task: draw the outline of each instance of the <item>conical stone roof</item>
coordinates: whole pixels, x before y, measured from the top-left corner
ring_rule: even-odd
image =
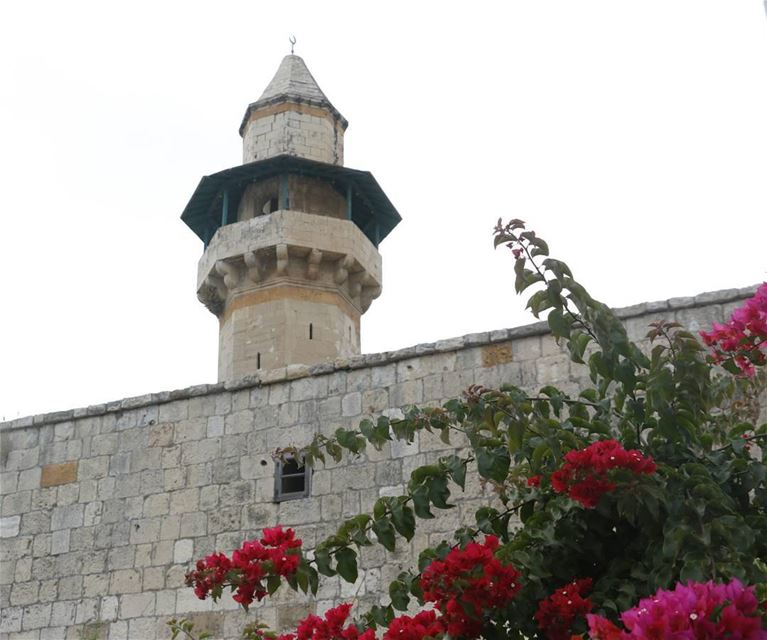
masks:
[[[290,54],[284,57],[276,73],[258,100],[249,105],[240,129],[241,133],[251,111],[267,105],[282,102],[290,102],[307,103],[326,108],[336,117],[340,120],[344,128],[348,126],[348,122],[332,104],[322,91],[301,57],[294,54]]]
[[[256,103],[280,97],[291,98],[316,102],[322,102],[331,105],[311,74],[302,58],[293,54],[284,57],[276,73]]]

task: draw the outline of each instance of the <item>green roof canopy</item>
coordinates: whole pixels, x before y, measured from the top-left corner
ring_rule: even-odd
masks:
[[[282,174],[304,175],[320,178],[332,184],[342,193],[350,193],[352,197],[351,210],[351,219],[376,247],[402,219],[371,173],[288,155],[281,155],[231,168],[202,178],[181,216],[182,220],[207,244],[223,222],[224,201],[227,202],[228,211],[236,212],[244,190],[251,183]]]

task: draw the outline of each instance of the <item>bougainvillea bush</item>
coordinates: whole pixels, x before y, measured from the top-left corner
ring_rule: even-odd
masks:
[[[564,263],[550,257],[546,243],[516,220],[496,228],[496,245],[512,249],[516,292],[533,291],[527,305],[536,317],[545,312],[551,332],[588,373],[591,384],[572,395],[550,385],[533,392],[513,386],[491,389],[475,386],[440,408],[408,408],[401,419],[380,417],[285,452],[314,464],[383,447],[392,439],[412,441],[421,430],[437,434],[447,443],[460,436],[455,452],[414,471],[402,496],[379,498],[372,512],[351,518],[312,550],[304,550],[292,530],[267,529],[262,540],[248,542],[230,558],[217,553],[201,561],[187,578],[199,597],[220,597],[226,587],[243,606],[274,592],[283,583],[305,592],[316,592],[321,577],[339,575],[349,583],[357,580],[359,548],[377,544],[392,552],[401,540],[411,540],[420,522],[452,507],[451,498],[464,487],[467,473],[476,473],[496,494],[455,537],[421,553],[417,566],[397,576],[380,606],[351,615],[350,602],[303,621],[295,631],[280,636],[254,623],[244,637],[288,640],[474,638],[691,638],[767,639],[767,503],[766,424],[759,424],[759,397],[765,386],[764,364],[767,347],[767,283],[726,322],[699,337],[666,320],[652,323],[642,348],[629,340],[623,326],[609,308],[590,297]],[[174,634],[194,634],[187,622],[173,621]]]

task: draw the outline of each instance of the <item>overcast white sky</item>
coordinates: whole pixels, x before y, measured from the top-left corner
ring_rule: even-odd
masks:
[[[246,2],[69,2],[6,2],[0,12],[0,284],[0,418],[8,419],[216,380],[217,321],[195,298],[195,273],[203,245],[178,218],[201,176],[241,163],[241,142],[237,130],[246,105],[261,94],[296,34],[296,48],[331,101],[351,121],[346,138],[346,166],[372,171],[404,219],[382,245],[385,291],[363,318],[363,351],[374,352],[532,321],[513,292],[510,255],[492,250],[491,231],[498,216],[525,218],[597,296],[613,306],[758,283],[767,277],[767,23],[762,0],[566,0],[483,2]]]

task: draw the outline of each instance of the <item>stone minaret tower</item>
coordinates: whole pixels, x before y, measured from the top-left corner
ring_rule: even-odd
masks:
[[[312,364],[360,353],[360,318],[381,291],[381,258],[376,247],[401,219],[371,173],[343,167],[343,138],[348,122],[328,100],[299,56],[288,55],[259,99],[248,106],[240,128],[244,164],[202,178],[181,218],[203,241],[206,247],[198,266],[197,297],[220,319],[218,380],[228,380],[294,364]]]

